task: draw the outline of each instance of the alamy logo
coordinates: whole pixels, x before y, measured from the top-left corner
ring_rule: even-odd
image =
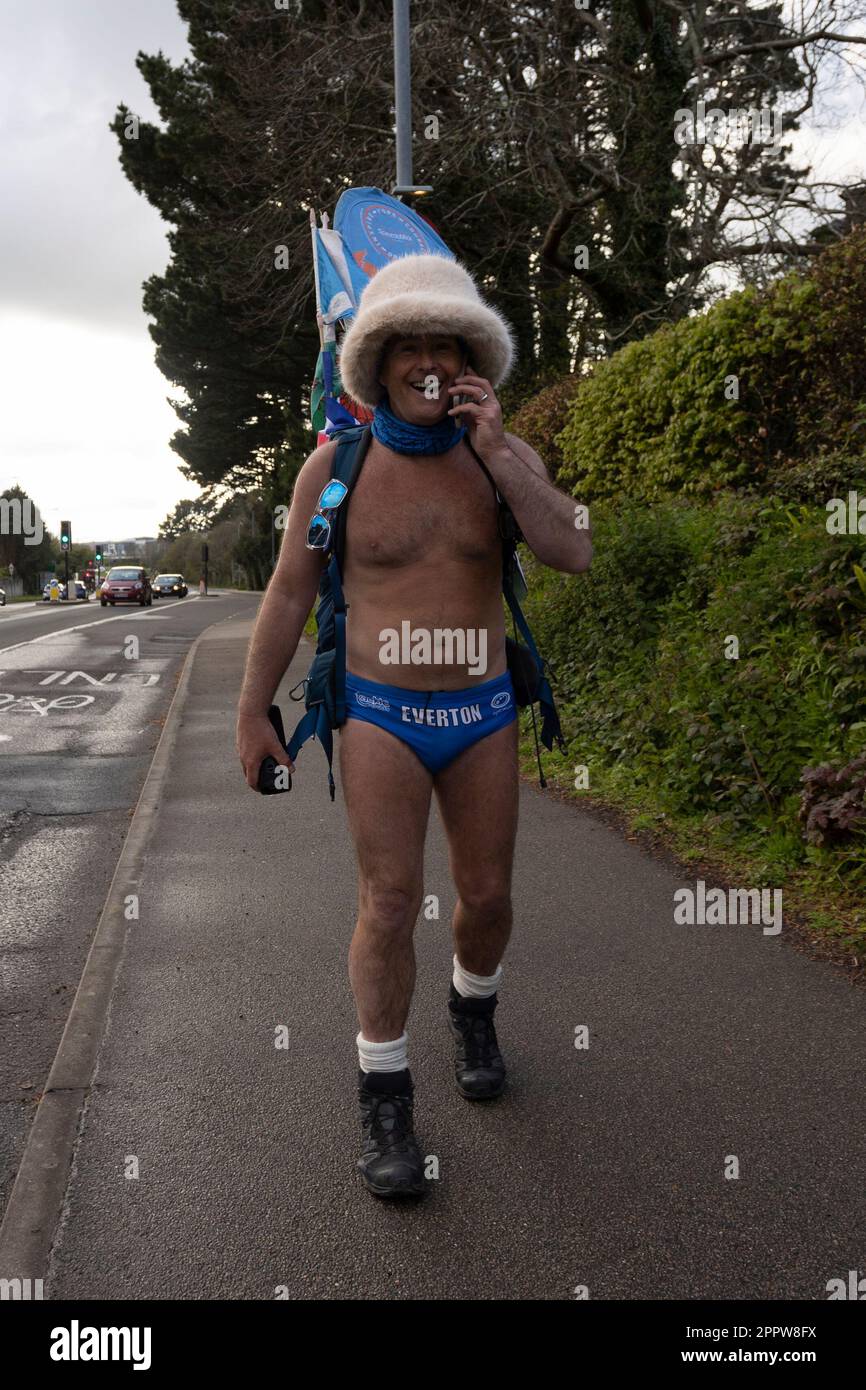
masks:
[[[679,924],[721,925],[732,924],[764,923],[763,935],[776,935],[782,930],[782,889],[732,889],[713,888],[707,891],[705,881],[697,880],[695,888],[683,887],[674,892],[674,923]],[[769,906],[772,891],[772,912]]]
[[[833,497],[826,503],[827,519],[825,524],[828,534],[866,535],[866,496],[860,497],[855,489],[847,493],[847,499]]]
[[[44,532],[43,523],[37,507],[30,498],[24,498],[0,496],[0,535],[23,536],[25,545],[38,545],[42,543]]]
[[[497,710],[505,707],[510,703],[511,697],[509,691],[503,691],[496,694],[491,700],[491,708]]]
[[[390,711],[390,703],[381,697],[368,695],[361,692],[355,692],[356,702],[363,705],[385,712]]]
[[[403,620],[399,633],[395,628],[383,629],[379,634],[379,661],[387,665],[433,665],[450,664],[465,665],[470,674],[484,674],[487,669],[487,629],[433,629],[413,628],[408,620]]]
[[[747,144],[768,146],[776,153],[780,153],[782,134],[782,114],[777,108],[731,108],[707,107],[703,100],[698,100],[694,112],[687,108],[677,109],[674,115],[675,122],[674,139],[679,146],[707,144],[716,148],[728,144],[739,146]]]
[[[149,1370],[151,1363],[151,1327],[110,1327],[80,1326],[79,1320],[73,1319],[69,1327],[57,1326],[51,1332],[50,1358],[55,1361],[132,1361],[134,1370]]]
[[[833,1278],[827,1282],[826,1289],[830,1300],[843,1300],[862,1301],[866,1300],[866,1278],[859,1278],[859,1270],[849,1270],[847,1282],[842,1278]]]

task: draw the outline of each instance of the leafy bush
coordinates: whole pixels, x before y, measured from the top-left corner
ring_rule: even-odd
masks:
[[[798,819],[805,825],[805,837],[810,843],[820,845],[836,844],[851,839],[854,835],[866,836],[866,755],[861,755],[846,766],[836,770],[829,764],[805,768],[801,779],[804,785]]]
[[[531,589],[526,611],[542,651],[550,660],[571,761],[589,766],[590,791],[669,819],[692,840],[745,852],[762,882],[801,868],[821,898],[829,884],[848,887],[855,902],[866,885],[866,536],[828,533],[826,503],[853,490],[866,496],[866,354],[862,349],[862,307],[866,299],[866,229],[822,255],[806,274],[789,275],[762,294],[747,288],[697,318],[675,324],[628,346],[579,381],[567,377],[525,404],[509,424],[552,464],[564,459],[558,481],[592,504],[594,559],[589,573],[568,577],[525,559]],[[826,931],[833,937],[850,930],[830,914]]]
[[[581,382],[567,409],[567,422],[557,438],[564,462],[560,479],[584,499],[618,496],[653,501],[672,491],[701,497],[734,485],[766,486],[788,467],[828,448],[842,447],[858,458],[866,441],[866,360],[862,351],[862,306],[866,296],[866,228],[861,227],[818,259],[807,274],[791,273],[761,293],[750,287],[719,302],[704,315],[678,322],[622,349]]]
[[[525,403],[507,420],[506,429],[533,447],[554,475],[563,465],[563,457],[556,439],[566,424],[568,408],[582,379],[578,376],[568,375],[542,390]]]
[[[650,796],[660,810],[684,817],[708,817],[734,834],[780,834],[793,857],[804,863],[808,851],[797,816],[803,769],[818,762],[848,763],[866,748],[866,600],[853,567],[866,561],[864,538],[829,536],[821,508],[792,519],[787,504],[772,498],[725,493],[707,504],[669,498],[653,506],[597,504],[593,507],[594,561],[588,573],[568,577],[529,561],[531,584],[527,611],[541,649],[550,660],[574,761],[589,764],[591,780],[601,773]],[[851,868],[866,873],[866,842],[855,853]]]
[[[853,450],[850,446],[811,455],[806,459],[794,462],[786,460],[767,474],[766,488],[777,497],[792,502],[808,502],[824,506],[833,497],[846,497],[850,489],[859,490],[860,495],[866,495],[866,452]]]

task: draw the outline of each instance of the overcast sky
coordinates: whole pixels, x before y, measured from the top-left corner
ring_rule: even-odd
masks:
[[[107,127],[120,100],[147,119],[156,117],[149,94],[134,65],[136,53],[163,50],[175,63],[188,55],[184,28],[170,0],[0,0],[0,181],[4,210],[0,235],[0,489],[17,482],[34,498],[48,526],[56,535],[61,517],[73,520],[73,539],[106,541],[154,533],[178,500],[199,491],[180,474],[169,441],[179,422],[166,400],[170,388],[153,363],[153,346],[141,307],[141,282],[165,269],[168,254],[164,224],[145,198],[136,193],[121,172],[115,138]],[[811,156],[822,177],[865,177],[866,130],[859,90],[851,83],[827,89],[820,116],[828,128],[804,133],[795,150]]]
[[[0,0],[0,180],[4,206],[0,243],[0,487],[17,482],[34,498],[48,526],[56,535],[61,517],[72,520],[74,538],[106,541],[134,535],[152,535],[177,501],[200,491],[182,477],[168,441],[179,423],[166,398],[171,388],[153,363],[154,348],[141,307],[141,285],[150,274],[163,272],[169,256],[163,221],[121,173],[115,135],[107,128],[120,100],[149,120],[157,116],[145,84],[135,68],[136,53],[162,50],[175,62],[187,57],[186,32],[172,0]]]

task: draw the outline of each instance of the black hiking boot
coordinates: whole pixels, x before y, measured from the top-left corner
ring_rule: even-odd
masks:
[[[482,999],[461,997],[452,983],[448,1003],[450,1028],[456,1040],[455,1073],[458,1090],[463,1097],[470,1100],[485,1100],[497,1097],[503,1090],[507,1068],[498,1047],[493,1015],[497,1004],[497,994]]]
[[[359,1090],[363,1135],[363,1149],[356,1165],[368,1189],[378,1197],[419,1197],[426,1194],[427,1188],[424,1176],[424,1161],[413,1132],[413,1087],[409,1070],[405,1069],[398,1072],[365,1072],[359,1069]]]

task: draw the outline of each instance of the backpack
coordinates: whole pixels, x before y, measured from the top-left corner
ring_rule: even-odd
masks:
[[[335,785],[332,772],[333,731],[346,721],[346,604],[341,584],[348,508],[373,432],[368,424],[336,431],[337,448],[331,476],[346,484],[347,495],[331,517],[331,539],[319,586],[319,598],[315,617],[318,636],[316,654],[306,678],[289,693],[293,700],[305,699],[306,712],[298,723],[286,748],[293,763],[304,742],[314,737],[320,741],[328,760],[328,781],[331,800],[335,800]],[[515,638],[506,638],[507,659],[518,706],[524,707],[539,702],[542,718],[541,742],[551,751],[555,740],[563,753],[567,751],[545,667],[550,666],[539,654],[516,594],[519,587],[525,588],[517,554],[517,542],[523,539],[511,510],[496,489],[490,473],[473,448],[472,452],[493,486],[497,497],[503,562],[502,588],[515,625]],[[533,723],[541,786],[546,786],[540,761],[534,709]],[[526,645],[515,639],[518,629]]]

